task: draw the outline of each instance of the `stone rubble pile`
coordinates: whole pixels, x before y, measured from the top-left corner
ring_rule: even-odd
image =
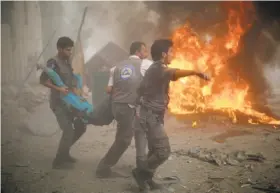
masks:
[[[17,126],[23,120],[39,105],[47,101],[48,99],[49,93],[48,89],[45,88],[39,85],[34,86],[26,85],[24,87],[21,92],[21,93],[18,98],[16,97],[18,93],[18,88],[14,85],[9,85],[5,86],[1,86],[1,108],[2,128],[9,128],[15,126]]]

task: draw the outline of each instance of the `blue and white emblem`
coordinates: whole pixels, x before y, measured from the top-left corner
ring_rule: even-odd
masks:
[[[125,67],[121,69],[120,75],[123,80],[125,80],[129,78],[133,75],[134,71],[134,67],[131,65],[125,65],[127,66],[123,66]]]

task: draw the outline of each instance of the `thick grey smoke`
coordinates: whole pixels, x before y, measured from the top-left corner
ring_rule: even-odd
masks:
[[[280,45],[278,45],[275,52],[273,57],[269,62],[269,63],[265,65],[264,70],[264,74],[266,81],[267,81],[270,88],[270,93],[268,97],[267,98],[268,107],[270,108],[273,113],[280,117]]]
[[[129,42],[137,40],[145,41],[149,41],[154,38],[156,28],[158,24],[159,16],[156,12],[148,9],[145,3],[140,1],[134,2],[110,2],[106,1],[102,2],[81,2],[77,1],[67,2],[63,1],[61,2],[44,2],[41,8],[45,9],[49,9],[49,11],[42,10],[43,19],[48,26],[52,26],[53,30],[57,28],[56,38],[54,38],[54,42],[61,36],[68,36],[75,40],[77,39],[78,30],[82,17],[84,9],[87,5],[88,9],[81,35],[84,52],[86,61],[95,54],[98,50],[111,41],[115,43],[127,51]],[[43,32],[45,39],[49,36],[52,30],[48,29]],[[136,32],[141,32],[141,28],[145,29],[142,34]],[[54,43],[51,48],[55,50]],[[53,51],[48,53],[54,54]]]

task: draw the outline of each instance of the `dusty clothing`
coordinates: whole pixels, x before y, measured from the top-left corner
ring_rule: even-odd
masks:
[[[78,87],[77,86],[77,81],[75,77],[74,76],[72,67],[69,61],[60,59],[58,56],[55,56],[47,61],[47,67],[52,69],[59,75],[63,82],[69,89]],[[57,91],[53,89],[51,89],[50,98],[50,106],[52,109],[57,105],[61,104],[62,102],[60,98],[60,93]],[[43,72],[40,77],[40,83],[44,83],[45,82],[49,79],[48,75],[44,72]]]
[[[151,65],[153,62],[147,59],[143,59],[141,64],[140,71],[142,76],[146,75],[145,74],[145,73]],[[115,68],[117,67],[115,65],[114,67],[110,69],[110,75],[108,83],[108,86],[113,86],[114,82],[113,77]],[[130,58],[141,59],[138,56],[134,55],[133,55],[128,58]]]
[[[62,105],[57,105],[53,110],[53,111],[55,115],[59,126],[62,131],[62,135],[59,144],[56,157],[58,159],[62,159],[69,155],[69,152],[72,145],[84,134],[86,130],[86,126],[82,121],[78,119],[74,120],[74,118],[70,112]]]
[[[142,121],[140,121],[140,117],[135,117],[134,124],[134,135],[135,139],[136,157],[136,164],[137,168],[143,168],[146,160],[148,158],[152,155],[152,143],[147,143],[148,141],[147,135],[145,130],[142,128],[147,126],[146,122],[142,119]],[[160,122],[163,126],[164,122],[163,117],[161,120],[160,118]],[[147,145],[148,147],[148,155],[147,152]],[[158,114],[160,115],[158,116],[164,116],[162,115]]]
[[[164,115],[153,111],[144,107],[141,107],[140,114],[140,122],[141,128],[145,131],[148,141],[148,146],[149,152],[146,160],[141,162],[142,163],[137,166],[141,168],[141,169],[146,170],[150,172],[154,172],[163,162],[167,160],[170,154],[170,148],[169,139],[164,129],[163,121]]]
[[[62,131],[62,135],[57,152],[56,159],[62,159],[69,155],[70,148],[82,135],[86,130],[86,125],[82,123],[79,119],[74,120],[74,116],[69,112],[67,108],[63,103],[60,98],[60,92],[53,89],[51,89],[50,100],[50,107],[54,113],[56,117],[59,126]],[[47,67],[53,69],[60,77],[65,85],[69,87],[69,89],[77,87],[77,82],[73,74],[73,70],[70,64],[66,60],[62,60],[56,56],[47,61]],[[49,79],[47,73],[43,72],[40,77],[40,83],[44,83]]]
[[[113,113],[116,121],[117,121],[117,130],[115,140],[113,144],[107,153],[101,161],[98,166],[98,169],[106,169],[111,167],[115,165],[118,161],[122,155],[127,149],[129,146],[133,137],[134,132],[133,131],[133,121],[135,114],[135,110],[134,108],[130,108],[126,103],[122,104],[123,103],[113,103],[112,108]]]
[[[128,104],[135,105],[137,100],[137,90],[139,87],[142,77],[140,70],[141,64],[141,59],[135,58],[130,58],[118,64],[114,70],[113,81],[114,83],[112,93],[112,101],[115,103],[124,103]]]
[[[169,100],[168,92],[169,88],[169,84],[171,80],[175,80],[174,76],[174,72],[178,69],[169,68],[160,62],[154,62],[147,71],[145,76],[142,82],[141,83],[139,90],[139,95],[143,97],[143,103],[142,105],[153,110],[157,112],[162,112],[163,110],[164,112],[167,107]]]
[[[121,62],[117,65],[113,71],[113,76],[112,105],[112,109],[114,117],[117,122],[117,130],[115,140],[113,144],[107,153],[104,157],[100,162],[97,169],[97,174],[100,171],[104,171],[110,168],[116,164],[122,155],[126,150],[130,144],[134,134],[134,128],[133,123],[135,116],[135,107],[137,100],[137,90],[139,87],[142,78],[140,70],[141,63],[142,61],[138,58],[129,57],[130,58]]]
[[[155,62],[147,71],[139,89],[139,95],[143,97],[143,101],[141,105],[140,114],[140,125],[142,130],[142,134],[144,131],[148,140],[148,146],[149,152],[146,160],[142,161],[141,159],[141,163],[136,166],[144,171],[154,173],[157,168],[163,163],[167,160],[170,154],[170,146],[168,137],[164,129],[164,114],[168,104],[169,100],[168,94],[170,81],[175,80],[174,71],[175,73],[176,69],[169,68],[160,62]],[[141,144],[136,148],[144,148]],[[140,149],[139,152],[143,152],[143,149]]]
[[[147,155],[146,151],[147,147],[147,139],[146,132],[141,128],[140,123],[140,117],[135,117],[133,125],[134,125],[134,137],[135,141],[136,155],[136,163],[137,167],[141,167],[142,163],[147,159]]]
[[[140,125],[139,114],[140,107],[139,105],[136,109],[138,115],[136,116],[135,117],[133,125],[134,125],[134,135],[136,151],[136,163],[137,167],[140,167],[144,160],[146,160],[147,155],[146,151],[147,147],[147,140],[146,133],[142,130]],[[141,67],[140,69],[142,77],[144,77],[147,70],[148,70],[152,63],[153,62],[147,59],[143,59],[145,60],[142,60]],[[135,56],[130,56],[133,57],[137,57]]]

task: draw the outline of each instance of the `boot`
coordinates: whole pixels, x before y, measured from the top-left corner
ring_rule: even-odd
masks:
[[[108,178],[112,176],[112,170],[110,168],[106,168],[100,169],[98,168],[96,171],[96,177],[99,178]]]
[[[71,163],[76,163],[77,161],[77,159],[73,157],[69,154],[69,156],[68,154],[65,158],[65,161]]]
[[[59,169],[66,170],[73,169],[73,165],[68,162],[67,161],[56,158],[55,158],[52,164],[52,169]]]
[[[148,175],[147,177],[147,172],[139,170],[139,169],[136,168],[132,170],[132,173],[135,180],[139,188],[139,192],[142,193],[149,193],[149,188],[147,183]]]
[[[151,190],[163,190],[164,188],[164,186],[163,185],[158,183],[153,180],[154,175],[155,174],[151,172],[148,174],[148,178],[147,183],[149,185]]]

